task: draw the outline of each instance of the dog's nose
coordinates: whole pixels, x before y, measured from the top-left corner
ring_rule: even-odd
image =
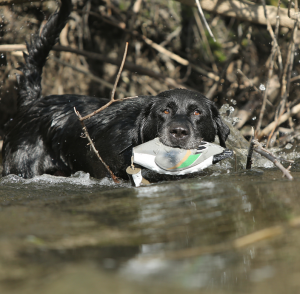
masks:
[[[170,129],[170,134],[174,137],[178,139],[182,139],[188,136],[190,133],[188,129],[184,127],[180,126],[175,126],[171,128]]]

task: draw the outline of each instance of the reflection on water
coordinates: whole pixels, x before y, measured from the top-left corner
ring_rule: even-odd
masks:
[[[69,179],[45,175],[27,181],[14,175],[0,179],[0,293],[32,293],[33,289],[46,293],[91,293],[101,287],[101,293],[174,293],[207,293],[291,293],[299,293],[300,262],[299,258],[300,232],[298,228],[300,212],[299,200],[300,178],[297,164],[293,171],[294,181],[283,180],[279,171],[268,169],[234,172],[227,165],[220,173],[195,179],[167,182],[132,189],[126,182],[116,185],[108,179],[98,180],[90,178],[88,174],[78,173]]]

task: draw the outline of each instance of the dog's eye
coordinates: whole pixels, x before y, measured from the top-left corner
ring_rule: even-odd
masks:
[[[198,110],[195,110],[194,113],[194,115],[200,115],[202,113]]]
[[[170,114],[170,110],[169,109],[165,109],[163,112],[166,114]]]

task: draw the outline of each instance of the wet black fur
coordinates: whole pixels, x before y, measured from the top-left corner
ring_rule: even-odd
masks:
[[[6,125],[3,150],[3,175],[14,174],[27,178],[46,173],[70,175],[75,172],[81,170],[90,173],[92,177],[101,178],[107,176],[107,172],[88,145],[86,139],[82,137],[82,129],[77,117],[74,112],[74,106],[84,116],[103,106],[108,100],[104,98],[100,98],[77,95],[56,95],[41,97],[41,78],[42,70],[50,50],[57,40],[61,31],[66,23],[71,11],[71,0],[63,0],[60,10],[51,17],[43,29],[41,36],[35,35],[27,46],[29,55],[25,55],[25,63],[19,68],[23,73],[18,79],[20,89],[19,108],[17,115]],[[128,179],[125,171],[131,160],[132,147],[148,141],[157,137],[166,145],[188,149],[197,147],[201,140],[213,142],[217,134],[221,146],[225,147],[225,142],[229,133],[229,129],[223,122],[215,105],[203,95],[197,92],[181,89],[177,89],[163,92],[156,96],[143,96],[121,102],[116,102],[95,116],[85,121],[88,130],[100,155],[118,177]]]

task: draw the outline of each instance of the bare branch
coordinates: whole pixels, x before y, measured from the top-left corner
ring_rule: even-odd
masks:
[[[128,42],[126,42],[123,58],[115,81],[114,86],[112,90],[111,96],[111,100],[113,101],[115,100],[114,97],[118,82],[120,78],[121,74],[122,71],[124,66],[127,54],[128,48]]]
[[[90,137],[86,127],[82,118],[80,114],[76,109],[74,106],[74,109],[76,115],[77,115],[82,126],[83,132],[84,130],[85,135],[89,142],[93,150],[101,162],[105,167],[110,174],[112,178],[115,183],[119,183],[119,181],[117,177],[114,174],[109,167],[103,160],[99,154],[98,150],[96,149],[94,144],[91,138]]]
[[[293,178],[288,169],[285,169],[279,161],[277,157],[275,156],[270,152],[264,148],[263,147],[257,140],[252,140],[254,145],[253,150],[260,154],[269,160],[275,165],[282,171],[284,176],[288,178],[289,180],[293,180]]]
[[[121,101],[125,99],[115,100],[114,96],[119,79],[124,66],[125,61],[128,49],[128,41],[126,44],[124,53],[122,61],[116,79],[115,83],[112,90],[111,99],[109,102],[102,107],[90,114],[84,117],[83,118],[74,106],[74,109],[75,113],[78,117],[81,124],[86,137],[88,140],[93,150],[101,162],[105,167],[110,174],[115,183],[119,183],[118,179],[113,173],[109,167],[103,160],[100,155],[93,142],[89,135],[88,131],[84,123],[84,120],[91,117],[106,108],[113,103],[117,101]],[[130,97],[131,98],[126,98],[128,99],[132,98]]]
[[[89,114],[84,117],[81,117],[80,120],[83,121],[90,118],[91,117],[100,112],[115,102],[119,102],[124,100],[136,98],[137,96],[132,97],[128,97],[116,100],[115,98],[114,100],[114,96],[117,84],[119,80],[126,58],[128,47],[128,43],[126,43],[125,49],[123,57],[118,74],[113,88],[111,96],[111,100],[106,104],[97,110]]]

